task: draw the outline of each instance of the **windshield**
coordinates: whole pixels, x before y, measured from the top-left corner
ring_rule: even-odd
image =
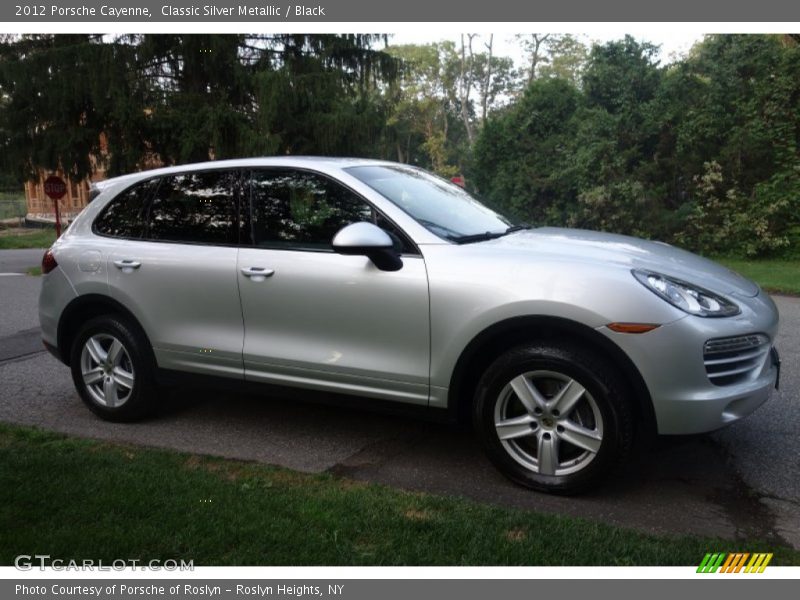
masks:
[[[440,237],[457,242],[477,241],[506,234],[511,228],[508,220],[481,204],[461,188],[444,180],[419,169],[401,166],[380,165],[347,168],[347,172],[375,190],[406,212],[430,231]]]

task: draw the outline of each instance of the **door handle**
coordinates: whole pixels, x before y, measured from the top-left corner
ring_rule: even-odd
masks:
[[[251,279],[251,281],[257,282],[264,281],[265,279],[274,275],[274,270],[261,267],[245,267],[241,269],[241,273],[245,276]]]
[[[127,259],[121,260],[115,260],[114,265],[125,272],[130,272],[135,269],[137,269],[141,266],[141,262],[133,260]]]

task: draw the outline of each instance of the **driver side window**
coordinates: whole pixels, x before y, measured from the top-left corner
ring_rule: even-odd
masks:
[[[375,223],[397,237],[393,227],[366,202],[348,189],[318,174],[290,169],[254,170],[250,177],[251,213],[251,238],[256,247],[279,249],[319,251],[332,251],[331,241],[338,231],[349,224],[362,221]],[[406,244],[400,241],[400,246],[405,249]]]

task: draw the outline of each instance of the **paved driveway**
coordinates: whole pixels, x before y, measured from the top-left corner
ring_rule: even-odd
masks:
[[[0,277],[0,421],[32,425],[71,434],[270,463],[308,472],[328,472],[405,488],[468,497],[484,502],[587,518],[652,532],[700,534],[747,540],[755,537],[800,546],[800,401],[800,299],[776,297],[783,318],[782,333],[778,342],[784,361],[782,388],[771,401],[749,418],[716,434],[659,440],[653,450],[596,492],[576,498],[561,498],[530,492],[510,484],[486,461],[470,433],[442,425],[313,404],[283,398],[186,391],[172,395],[162,415],[140,424],[111,424],[100,421],[84,408],[74,391],[67,368],[41,350],[36,327],[36,300],[40,281],[36,277]]]

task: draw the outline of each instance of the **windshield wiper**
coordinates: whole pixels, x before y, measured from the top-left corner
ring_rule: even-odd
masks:
[[[524,225],[509,226],[505,231],[497,232],[491,232],[489,231],[482,233],[458,236],[448,236],[448,238],[458,244],[463,244],[482,241],[485,241],[498,238],[514,232],[530,228],[530,226]]]
[[[505,232],[488,232],[468,235],[452,236],[448,236],[448,239],[458,244],[463,244],[494,239],[503,236]]]

